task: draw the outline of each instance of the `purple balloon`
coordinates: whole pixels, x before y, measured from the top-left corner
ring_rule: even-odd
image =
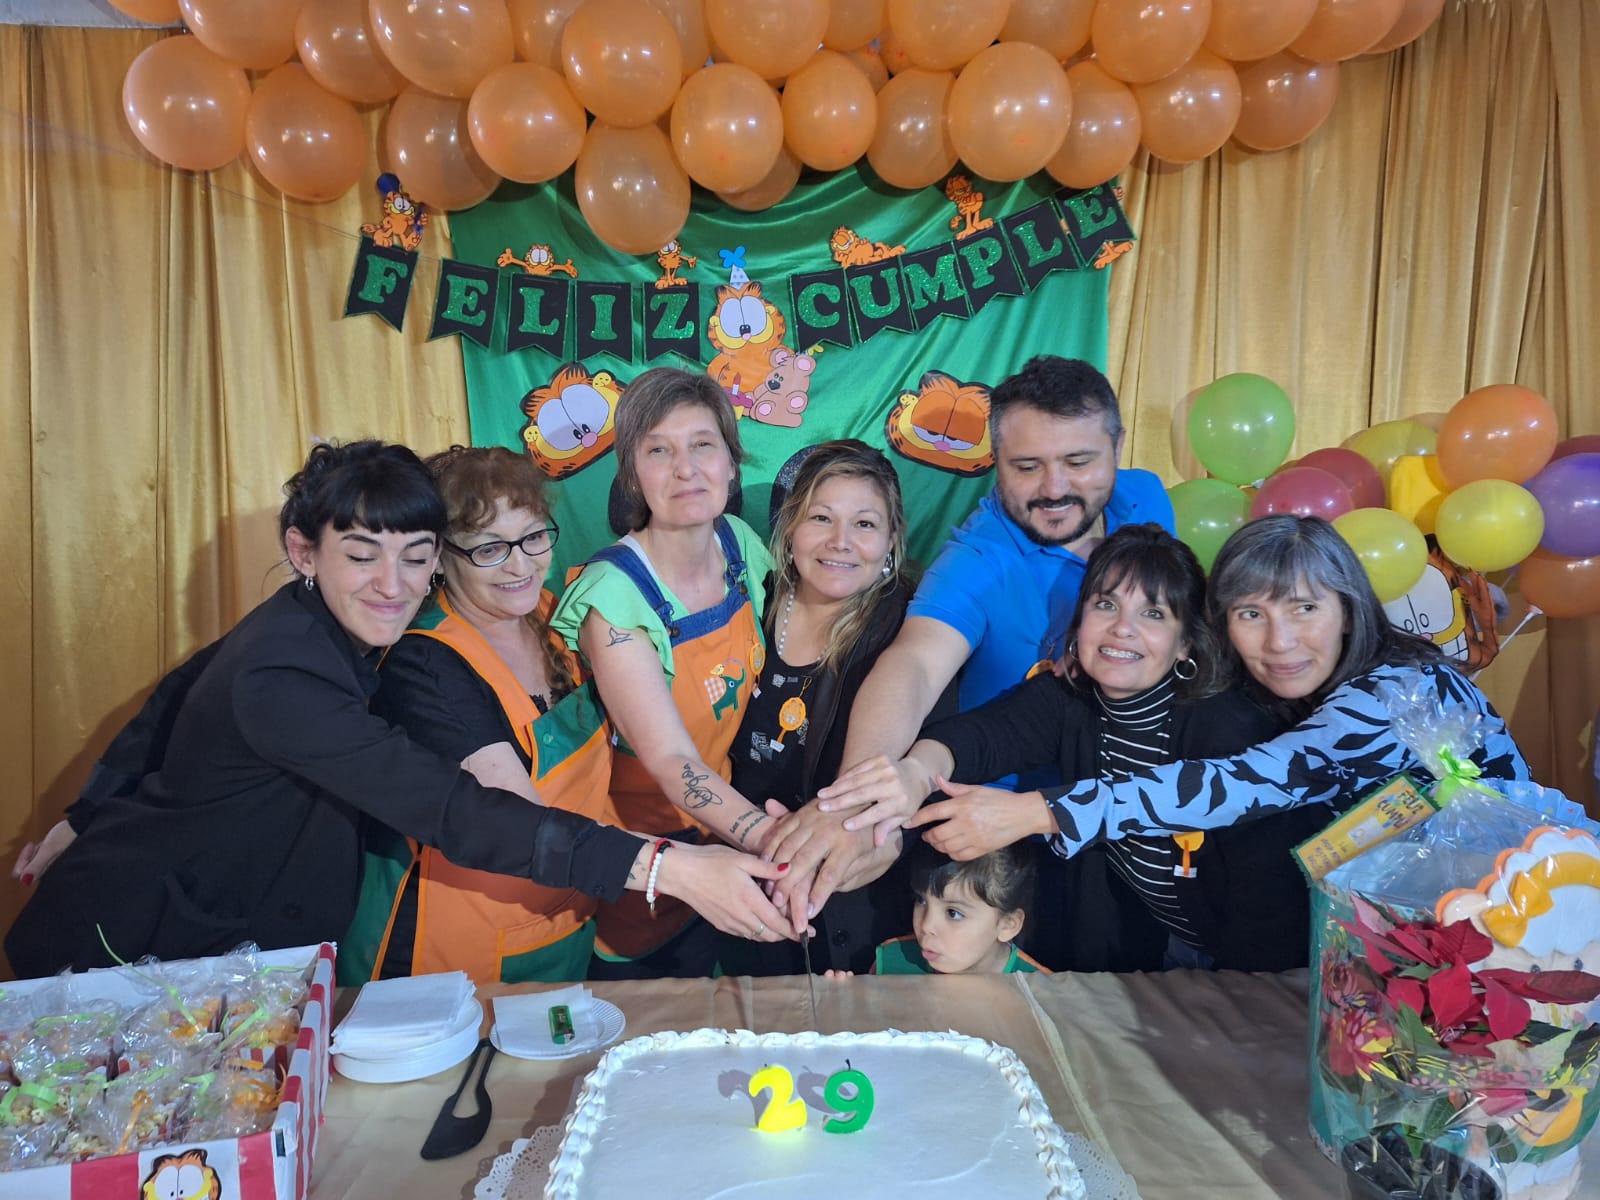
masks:
[[[1600,554],[1600,453],[1580,453],[1553,460],[1525,485],[1538,501],[1544,513],[1545,529],[1540,545],[1546,551],[1565,558],[1586,558]]]

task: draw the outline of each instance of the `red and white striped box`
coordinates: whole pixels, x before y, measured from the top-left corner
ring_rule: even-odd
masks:
[[[261,962],[283,966],[315,964],[298,1036],[289,1060],[276,1119],[268,1130],[240,1138],[159,1147],[77,1163],[0,1173],[0,1200],[140,1200],[152,1196],[221,1196],[231,1200],[305,1200],[310,1188],[311,1173],[329,1077],[329,1037],[334,996],[334,946],[327,944],[261,953]],[[76,976],[91,992],[117,998],[129,994],[123,967]],[[6,988],[23,990],[49,981],[25,981]],[[206,1172],[211,1172],[220,1191],[215,1190]]]

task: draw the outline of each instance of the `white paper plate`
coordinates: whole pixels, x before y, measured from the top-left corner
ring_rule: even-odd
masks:
[[[625,1025],[624,1015],[615,1005],[605,1000],[596,998],[591,1001],[587,1011],[574,1013],[575,1035],[573,1041],[563,1044],[550,1043],[547,1049],[526,1047],[516,1051],[508,1050],[500,1043],[498,1025],[491,1029],[490,1040],[500,1052],[513,1057],[537,1060],[559,1060],[577,1056],[605,1047],[620,1037]]]
[[[469,1022],[464,1021],[457,1030],[438,1041],[398,1056],[375,1058],[361,1058],[345,1054],[332,1055],[332,1065],[340,1074],[357,1081],[377,1083],[403,1082],[422,1078],[447,1070],[465,1060],[478,1044],[482,1017],[482,1005],[475,1001],[472,1006],[475,1017]]]

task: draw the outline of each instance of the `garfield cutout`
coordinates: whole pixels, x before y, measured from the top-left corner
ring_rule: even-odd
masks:
[[[921,377],[917,392],[902,392],[887,416],[885,430],[889,446],[905,458],[962,476],[977,476],[992,468],[994,461],[988,425],[990,389],[984,384],[960,382],[942,371],[930,370]]]
[[[955,232],[958,240],[992,227],[994,223],[993,219],[981,217],[985,195],[974,190],[971,180],[967,176],[956,174],[947,179],[944,189],[946,197],[956,205],[957,215],[950,218],[948,227]]]
[[[716,309],[707,322],[707,337],[717,352],[707,367],[707,373],[736,400],[768,377],[771,370],[771,352],[782,344],[786,329],[785,319],[776,306],[764,298],[760,282],[753,282],[718,287]]]
[[[657,252],[656,260],[663,273],[654,282],[655,289],[661,290],[673,287],[684,287],[688,285],[688,281],[677,274],[682,268],[694,269],[698,264],[698,259],[694,256],[685,254],[679,242],[671,240]]]
[[[864,238],[849,227],[841,226],[834,231],[829,242],[831,255],[840,266],[846,267],[870,264],[900,255],[906,250],[904,245],[890,246]]]
[[[216,1170],[207,1163],[207,1154],[204,1149],[196,1148],[177,1154],[160,1155],[151,1162],[150,1172],[141,1185],[140,1200],[219,1200],[222,1193],[221,1181]]]
[[[497,258],[497,265],[502,268],[515,265],[521,267],[526,273],[539,276],[547,276],[557,273],[562,273],[576,280],[579,273],[570,256],[564,264],[554,261],[552,247],[542,244],[531,244],[525,258],[520,258],[509,248],[504,249]]]
[[[585,468],[612,448],[616,405],[626,386],[606,370],[592,374],[582,363],[571,363],[561,367],[547,384],[529,391],[520,404],[528,420],[521,434],[527,453],[549,478],[559,479]]]
[[[377,223],[363,223],[360,232],[371,237],[375,244],[382,247],[398,246],[407,251],[416,251],[420,245],[429,217],[424,205],[414,202],[408,193],[403,190],[397,176],[386,172],[376,180],[377,190],[382,198],[383,216]]]

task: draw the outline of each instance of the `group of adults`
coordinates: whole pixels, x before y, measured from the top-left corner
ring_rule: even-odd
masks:
[[[736,514],[742,453],[733,407],[705,374],[660,367],[640,375],[617,404],[612,522],[622,538],[593,555],[555,600],[546,579],[559,530],[538,468],[508,449],[455,447],[424,462],[403,446],[372,442],[317,446],[286,487],[279,528],[293,580],[166,678],[98,761],[76,804],[15,869],[36,888],[4,943],[18,975],[220,953],[248,940],[267,948],[338,940],[343,981],[461,968],[481,982],[793,971],[806,969],[798,934],[810,931],[810,968],[865,970],[878,943],[910,929],[910,892],[895,874],[911,838],[959,860],[1031,839],[1042,867],[1028,949],[1053,969],[1282,968],[1306,961],[1308,894],[1288,851],[1373,787],[1421,764],[1387,719],[1380,685],[1416,669],[1447,703],[1482,713],[1486,738],[1473,760],[1487,778],[1527,779],[1527,766],[1489,702],[1427,642],[1391,627],[1357,559],[1331,526],[1312,518],[1264,517],[1234,534],[1206,578],[1192,552],[1172,536],[1172,509],[1156,476],[1117,466],[1124,435],[1113,389],[1089,363],[1043,356],[994,387],[990,402],[996,485],[916,584],[909,572],[899,480],[884,454],[852,439],[811,446],[791,459],[774,486],[770,548]]]

